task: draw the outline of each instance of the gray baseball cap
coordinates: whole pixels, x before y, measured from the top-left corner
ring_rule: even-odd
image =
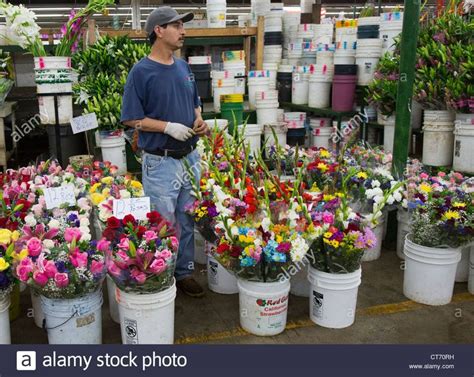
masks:
[[[178,14],[176,10],[171,7],[167,6],[163,6],[157,8],[151,12],[146,21],[145,30],[148,35],[152,33],[154,29],[157,25],[160,26],[181,20],[185,22],[191,21],[194,17],[193,13]]]

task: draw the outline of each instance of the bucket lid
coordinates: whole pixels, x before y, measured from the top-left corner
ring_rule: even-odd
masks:
[[[338,64],[334,65],[334,75],[357,75],[357,70],[358,66],[356,64],[350,65],[352,64],[346,64],[340,65],[342,64]]]
[[[226,95],[221,95],[221,102],[228,103],[238,103],[243,102],[243,94],[224,94]]]

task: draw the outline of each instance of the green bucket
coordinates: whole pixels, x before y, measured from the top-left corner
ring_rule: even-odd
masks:
[[[227,103],[221,102],[221,119],[225,119],[228,120],[228,132],[232,135],[235,127],[243,123],[243,103]],[[236,124],[234,124],[234,116],[235,118]]]

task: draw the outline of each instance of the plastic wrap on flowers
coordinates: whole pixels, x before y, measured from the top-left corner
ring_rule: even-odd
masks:
[[[125,216],[123,220],[112,217],[107,220],[107,226],[103,233],[104,239],[100,241],[98,247],[107,251],[107,266],[109,274],[119,288],[124,291],[147,294],[160,292],[172,286],[174,282],[174,273],[178,249],[178,240],[175,235],[175,231],[166,220],[162,218],[158,212],[147,213],[147,220],[138,221],[131,215]]]

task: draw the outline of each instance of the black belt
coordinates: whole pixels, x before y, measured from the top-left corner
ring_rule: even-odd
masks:
[[[169,157],[176,159],[180,159],[186,156],[190,153],[195,149],[195,146],[190,146],[186,148],[178,150],[160,149],[153,150],[153,151],[149,150],[145,150],[146,153],[153,154],[153,155]]]

